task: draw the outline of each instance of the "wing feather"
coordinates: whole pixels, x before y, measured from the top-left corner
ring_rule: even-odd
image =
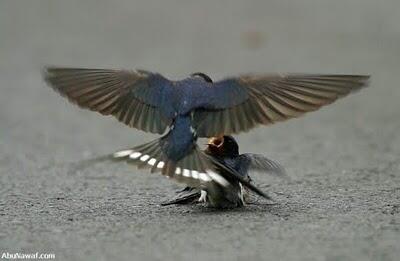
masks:
[[[258,154],[249,153],[245,153],[238,156],[237,164],[238,168],[241,173],[245,173],[253,171],[256,172],[261,172],[271,174],[282,177],[287,177],[286,171],[282,165],[275,161],[269,159],[262,155]]]
[[[170,86],[171,82],[160,75],[144,71],[111,70],[101,69],[67,68],[49,67],[44,70],[44,77],[46,81],[52,88],[70,101],[83,108],[98,112],[104,115],[112,115],[122,122],[132,127],[145,131],[155,133],[162,134],[171,122],[171,119],[163,113],[161,106],[163,94]]]
[[[209,88],[204,91],[210,92],[206,95],[211,97],[208,104],[196,110],[194,114],[194,125],[200,137],[205,137],[216,136],[247,131],[260,124],[266,125],[300,116],[307,112],[318,110],[321,107],[329,104],[342,97],[363,87],[367,86],[368,82],[369,76],[359,75],[322,75],[290,74],[288,75],[245,76],[223,80],[215,83]]]

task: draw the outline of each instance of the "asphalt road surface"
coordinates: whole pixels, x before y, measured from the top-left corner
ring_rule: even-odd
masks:
[[[398,260],[400,252],[400,90],[399,84],[400,30],[400,1],[351,0],[325,1],[140,1],[10,1],[0,1],[0,253],[54,253],[57,260],[366,260]],[[122,68],[142,68],[160,72],[173,79],[178,79],[198,70],[207,73],[214,79],[246,72],[303,72],[372,74],[371,86],[321,110],[291,121],[257,129],[238,136],[242,151],[262,153],[282,163],[291,177],[290,181],[259,175],[253,176],[255,182],[273,197],[276,204],[264,204],[231,211],[216,211],[199,206],[185,207],[162,207],[158,204],[181,186],[158,175],[151,175],[123,164],[99,164],[84,170],[76,171],[74,162],[142,143],[157,137],[127,127],[112,118],[76,108],[45,85],[41,78],[41,68],[46,64],[83,67]]]

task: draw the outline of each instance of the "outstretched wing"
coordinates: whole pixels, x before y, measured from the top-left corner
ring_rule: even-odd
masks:
[[[161,75],[143,71],[113,70],[101,69],[63,68],[49,67],[44,69],[44,78],[49,85],[63,96],[67,97],[70,102],[74,103],[83,108],[98,112],[104,115],[112,115],[122,122],[129,126],[148,132],[162,134],[170,123],[167,112],[160,110],[163,98],[171,91],[170,84],[172,83]]]
[[[237,157],[238,172],[243,173],[251,172],[252,171],[257,172],[261,172],[275,175],[281,177],[287,177],[286,172],[283,166],[277,162],[269,159],[262,155],[258,154],[249,153],[245,153]]]
[[[194,125],[200,137],[208,137],[247,131],[260,124],[266,125],[296,117],[297,117],[307,112],[316,110],[325,105],[332,103],[337,99],[361,88],[367,86],[369,76],[357,75],[303,75],[290,74],[285,76],[279,75],[257,76],[245,76],[237,78],[231,78],[214,83],[208,88],[204,89],[207,97],[211,97],[206,105],[196,110],[194,114]]]

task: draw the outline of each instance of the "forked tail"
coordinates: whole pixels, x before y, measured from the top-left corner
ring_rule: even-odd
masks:
[[[130,149],[119,151],[113,154],[114,159],[123,160],[135,165],[139,168],[147,167],[151,168],[151,172],[161,171],[162,174],[169,177],[193,187],[206,188],[209,182],[216,182],[219,186],[228,187],[240,183],[259,195],[269,199],[270,197],[254,186],[233,169],[220,163],[200,150],[196,144],[190,153],[180,160],[176,162],[167,159],[162,150],[165,140],[161,138],[150,142]]]
[[[75,166],[75,170],[82,170],[96,163],[108,160],[117,161],[125,161],[140,168],[150,168],[151,172],[160,172],[164,175],[177,181],[185,184],[189,186],[205,189],[212,183],[229,189],[229,186],[233,186],[239,182],[250,190],[263,197],[269,199],[271,198],[242,177],[233,169],[220,163],[213,158],[207,155],[195,145],[190,153],[180,160],[176,162],[169,160],[162,151],[165,141],[163,137],[129,149],[121,150],[110,155],[102,156],[82,161]]]

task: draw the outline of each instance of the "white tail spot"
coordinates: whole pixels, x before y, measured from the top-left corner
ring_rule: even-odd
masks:
[[[199,173],[199,178],[204,181],[207,182],[211,181],[211,178],[205,173]]]
[[[191,177],[190,172],[191,171],[187,169],[183,169],[183,176],[187,177]]]
[[[163,168],[165,163],[162,161],[161,161],[157,164],[157,168],[162,169]]]
[[[131,153],[129,157],[132,159],[136,159],[140,157],[142,154],[139,152],[133,152],[135,153]]]
[[[154,158],[153,158],[149,160],[148,163],[150,166],[154,166],[154,164],[155,164],[157,160]]]
[[[125,157],[129,155],[134,151],[131,150],[122,150],[124,151],[119,151],[114,153],[113,156],[114,158],[118,158]]]
[[[144,155],[139,159],[144,162],[148,160],[150,157],[149,155]]]
[[[209,176],[218,183],[223,186],[225,186],[225,187],[229,185],[229,182],[224,178],[220,175],[211,170],[208,170],[206,171]]]
[[[199,175],[198,171],[193,170],[192,169],[191,174],[194,179],[199,179]]]

